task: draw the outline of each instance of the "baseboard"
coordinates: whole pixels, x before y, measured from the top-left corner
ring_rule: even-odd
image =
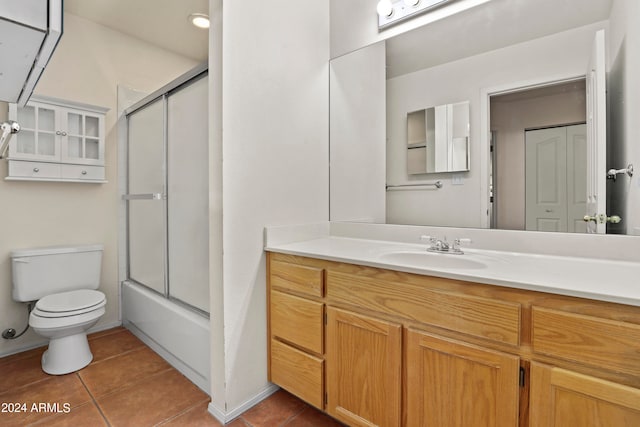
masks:
[[[87,331],[87,334],[89,334],[106,330],[111,329],[122,326],[122,322],[120,321],[114,321],[109,323],[103,324],[99,324],[101,325],[92,328]]]
[[[270,384],[257,394],[236,408],[235,408],[230,411],[224,411],[214,406],[213,403],[209,403],[208,408],[209,413],[221,423],[224,425],[232,421],[251,408],[267,398],[280,389],[276,384]]]

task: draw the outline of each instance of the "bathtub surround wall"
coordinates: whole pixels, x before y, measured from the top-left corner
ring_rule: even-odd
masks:
[[[2,238],[0,242],[0,328],[21,328],[27,324],[26,306],[13,301],[11,297],[11,271],[9,253],[14,249],[65,244],[85,244],[100,243],[105,245],[100,289],[107,297],[106,313],[97,325],[96,329],[108,328],[119,324],[119,307],[117,257],[118,208],[117,197],[117,133],[116,124],[117,112],[116,87],[120,83],[142,91],[151,92],[196,65],[193,60],[177,55],[70,14],[64,14],[65,33],[37,87],[36,94],[103,106],[109,108],[106,119],[106,184],[92,184],[20,182],[5,182],[7,162],[0,161],[0,181]],[[44,340],[30,331],[18,340],[0,340],[0,356],[44,344]],[[5,104],[0,110],[0,117],[7,113]]]
[[[219,418],[229,420],[247,407],[274,390],[267,380],[266,287],[265,257],[262,238],[264,225],[271,225],[324,221],[328,220],[328,117],[329,4],[324,0],[297,2],[278,0],[267,2],[256,0],[245,1],[223,0],[222,59],[222,120],[224,131],[222,139],[222,203],[223,281],[211,278],[212,359],[223,364],[212,367],[212,400],[210,411]],[[212,174],[219,162],[210,156]],[[212,42],[210,54],[213,58],[218,47]],[[211,220],[215,225],[218,212],[211,212]],[[210,182],[216,182],[219,177],[210,175]],[[211,143],[219,133],[214,129]],[[215,89],[210,95],[215,104]],[[222,304],[213,300],[222,296]]]

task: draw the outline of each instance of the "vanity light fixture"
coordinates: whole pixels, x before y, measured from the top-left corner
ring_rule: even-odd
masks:
[[[377,12],[380,17],[387,17],[387,18],[393,15],[394,9],[394,8],[393,4],[391,0],[380,0],[377,5]]]
[[[381,30],[393,24],[425,12],[436,7],[455,0],[398,0],[394,1],[390,0],[380,0],[377,5],[378,19],[378,28]]]
[[[188,16],[190,22],[195,26],[199,28],[206,29],[210,28],[210,23],[209,16],[205,14],[201,13],[193,13]]]

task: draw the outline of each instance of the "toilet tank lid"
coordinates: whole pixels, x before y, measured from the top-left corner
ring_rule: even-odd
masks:
[[[46,255],[70,253],[83,252],[103,251],[103,245],[95,244],[97,245],[68,246],[56,246],[46,247],[15,250],[10,253],[11,258],[16,258],[34,256],[42,256]]]

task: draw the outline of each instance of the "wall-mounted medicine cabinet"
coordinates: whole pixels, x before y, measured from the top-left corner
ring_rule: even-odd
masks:
[[[436,106],[408,113],[407,118],[407,171],[408,175],[435,173],[469,171],[469,135],[470,131],[469,116],[469,101]]]
[[[20,132],[16,134],[10,144],[8,162],[8,174],[5,180],[105,183],[104,153],[105,149],[105,117],[107,108],[57,99],[33,96],[29,102],[23,107],[10,103],[9,112],[10,119],[18,122],[21,127]]]

